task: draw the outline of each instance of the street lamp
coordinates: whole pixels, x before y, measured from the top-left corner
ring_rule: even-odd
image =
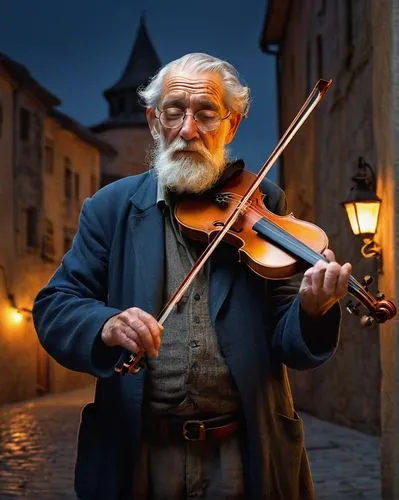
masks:
[[[32,310],[27,308],[21,307],[23,308],[17,306],[14,294],[11,291],[8,284],[5,267],[2,265],[0,265],[0,270],[2,274],[4,286],[6,293],[7,298],[10,305],[11,306],[10,317],[15,324],[20,323],[23,318],[23,312],[27,313],[32,314]]]
[[[363,257],[368,258],[375,257],[380,259],[380,270],[381,268],[382,248],[374,239],[377,228],[381,203],[382,200],[376,195],[376,176],[371,166],[360,157],[358,161],[358,169],[355,176],[351,177],[355,184],[351,188],[348,200],[342,203],[346,211],[353,234],[359,236],[364,241],[361,250]]]

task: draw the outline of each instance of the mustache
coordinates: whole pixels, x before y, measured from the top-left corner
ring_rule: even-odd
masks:
[[[176,139],[167,149],[167,153],[172,154],[178,152],[196,152],[201,154],[206,157],[209,157],[209,152],[200,142],[196,141],[187,142],[182,139]]]

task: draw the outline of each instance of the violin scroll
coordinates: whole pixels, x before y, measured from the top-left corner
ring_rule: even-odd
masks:
[[[395,317],[397,313],[397,309],[394,303],[389,300],[384,299],[380,300],[377,300],[375,306],[373,313],[374,318],[377,323],[382,323]]]
[[[394,303],[390,300],[386,300],[384,294],[378,291],[375,298],[372,302],[372,304],[368,303],[366,307],[369,309],[369,314],[361,316],[360,323],[362,327],[367,327],[376,323],[380,324],[395,317],[397,313],[397,309]],[[359,301],[355,303],[351,300],[349,300],[346,305],[346,310],[351,314],[358,316],[360,315],[359,309],[362,304],[365,305],[364,301]],[[367,291],[367,285],[363,288]]]
[[[368,314],[362,316],[360,322],[362,327],[369,326],[375,323],[382,323],[395,317],[397,313],[397,309],[394,303],[390,300],[386,300],[384,295],[382,292],[378,291],[374,297],[369,291],[369,287],[373,280],[371,276],[367,275],[363,279],[361,284],[351,276],[349,279],[348,292],[358,299],[358,302],[354,305],[351,299],[346,305],[346,309],[350,314],[359,315],[359,308],[361,304],[368,310]]]

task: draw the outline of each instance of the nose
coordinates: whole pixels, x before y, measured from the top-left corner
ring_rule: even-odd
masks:
[[[184,120],[180,130],[180,137],[187,141],[189,141],[195,138],[198,138],[199,136],[198,128],[196,122],[191,114],[187,114],[184,118]]]

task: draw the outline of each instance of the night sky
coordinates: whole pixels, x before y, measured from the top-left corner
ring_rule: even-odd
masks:
[[[238,70],[243,81],[251,88],[252,104],[248,119],[243,122],[231,149],[234,155],[245,159],[249,169],[257,170],[269,155],[276,142],[276,99],[274,57],[262,53],[258,47],[266,9],[266,0],[204,0],[197,2],[178,0],[71,0],[62,2],[51,0],[0,0],[0,50],[18,62],[28,67],[34,78],[62,100],[61,110],[88,126],[99,122],[107,116],[106,102],[101,92],[115,83],[125,68],[139,25],[140,15],[144,13],[148,30],[162,64],[189,52],[206,52],[231,62]],[[274,166],[271,177],[275,177],[276,171]]]

